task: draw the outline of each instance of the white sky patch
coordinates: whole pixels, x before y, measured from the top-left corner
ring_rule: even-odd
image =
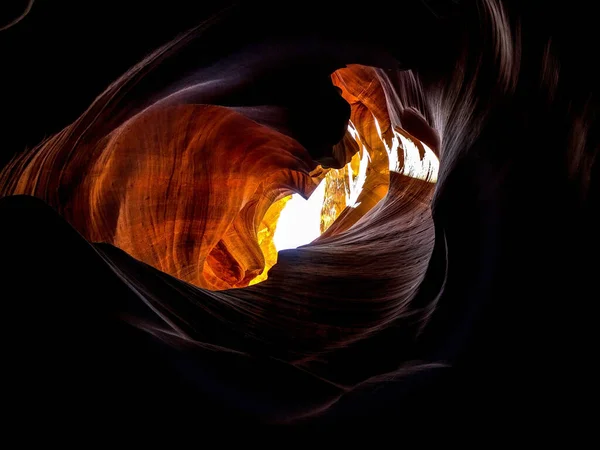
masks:
[[[403,173],[407,176],[424,180],[431,182],[436,182],[439,169],[439,161],[431,149],[422,142],[421,143],[425,150],[424,158],[421,161],[419,150],[413,141],[400,134],[395,132],[395,136],[401,140],[404,151],[404,164]]]
[[[273,240],[277,251],[295,248],[309,243],[320,236],[321,209],[324,202],[325,190],[325,180],[322,181],[309,198],[307,201],[298,194],[294,194],[291,200],[288,201],[281,212],[274,235]]]
[[[424,143],[420,142],[425,151],[423,159],[420,158],[420,153],[418,147],[413,141],[394,130],[394,137],[392,143],[392,148],[389,148],[384,141],[384,144],[388,153],[390,171],[401,173],[407,176],[424,180],[434,183],[436,182],[439,169],[439,160],[432,150]],[[398,156],[398,151],[402,151],[404,155],[404,160],[402,168]]]

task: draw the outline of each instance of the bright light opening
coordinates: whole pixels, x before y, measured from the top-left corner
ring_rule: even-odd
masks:
[[[325,181],[323,179],[307,201],[298,194],[294,194],[284,207],[279,218],[273,239],[277,251],[295,248],[307,244],[311,242],[321,235],[320,227],[321,217],[321,210],[323,205],[325,194]]]

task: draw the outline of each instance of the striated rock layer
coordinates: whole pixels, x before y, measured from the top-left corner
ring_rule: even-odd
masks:
[[[101,342],[113,327],[128,331],[123,361],[145,354],[152,370],[125,368],[108,353],[106,367],[117,367],[115,378],[131,377],[117,396],[135,389],[151,405],[151,393],[162,389],[168,415],[195,393],[247,418],[276,423],[346,414],[368,419],[372,410],[413,412],[406,402],[427,412],[419,418],[426,424],[435,408],[421,394],[444,372],[445,391],[459,401],[435,403],[452,415],[464,400],[452,381],[457,366],[469,364],[461,386],[473,394],[475,412],[481,404],[493,412],[518,404],[517,392],[541,406],[555,386],[565,385],[562,375],[590,357],[573,359],[572,351],[583,341],[562,330],[563,323],[581,324],[598,246],[588,238],[596,233],[597,177],[597,98],[587,92],[596,73],[585,54],[572,56],[572,66],[557,63],[566,53],[553,37],[530,32],[541,14],[521,15],[515,2],[479,0],[456,22],[430,12],[439,2],[408,2],[399,19],[385,21],[380,11],[358,12],[344,5],[322,25],[321,33],[301,33],[313,13],[295,30],[282,25],[275,38],[266,36],[273,6],[230,10],[231,16],[197,27],[155,51],[110,85],[73,124],[13,161],[0,173],[1,220],[10,257],[18,260],[6,285],[25,285],[47,304],[64,288],[69,304],[53,316],[47,336],[62,330],[73,342],[91,334]],[[276,265],[272,239],[276,219],[290,193],[309,196],[319,181],[325,184],[320,237],[307,246],[279,252]],[[34,337],[33,348],[47,337],[23,321],[11,320],[14,331],[5,342]],[[9,294],[7,304],[30,310],[9,318],[40,317],[17,295]],[[57,210],[86,240],[39,202],[12,196],[20,193],[34,195]],[[86,312],[75,333],[62,311]],[[90,332],[86,320],[101,313],[111,318]],[[78,274],[76,290],[63,283],[62,270]],[[173,398],[165,380],[175,380],[179,394]],[[63,250],[67,264],[53,256]],[[163,382],[143,384],[152,375]],[[40,255],[41,269],[30,263]],[[342,45],[340,35],[354,37]]]
[[[351,227],[387,194],[390,180],[388,160],[398,160],[395,171],[401,174],[404,154],[387,112],[388,105],[376,69],[355,65],[335,72],[331,78],[351,107],[351,122],[345,136],[332,150],[332,156],[343,169],[322,169],[297,141],[232,109],[214,105],[181,104],[177,105],[159,103],[135,115],[110,132],[89,142],[79,139],[71,146],[77,123],[16,161],[2,171],[2,194],[31,194],[44,200],[54,207],[90,241],[112,244],[139,260],[175,277],[203,288],[214,290],[244,287],[265,279],[269,269],[278,259],[272,240],[277,218],[288,196],[294,192],[308,198],[323,177],[327,186],[322,215],[322,232],[329,230],[323,237],[341,233]]]

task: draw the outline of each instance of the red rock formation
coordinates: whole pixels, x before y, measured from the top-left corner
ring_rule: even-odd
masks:
[[[263,230],[276,227],[273,223],[284,203],[274,204],[295,191],[308,197],[322,177],[326,178],[327,194],[323,212],[323,230],[328,229],[321,239],[340,234],[354,225],[387,194],[390,181],[389,152],[401,167],[403,155],[401,146],[392,147],[396,137],[390,121],[385,93],[374,68],[355,65],[336,71],[331,78],[351,107],[353,128],[334,149],[334,156],[345,168],[338,170],[319,169],[299,143],[228,108],[208,105],[157,105],[133,116],[104,136],[76,138],[77,123],[14,162],[2,172],[2,194],[28,193],[40,197],[52,205],[90,241],[111,243],[151,266],[197,286],[212,290],[244,287],[261,275],[262,280],[276,260],[276,251]],[[361,186],[349,186],[348,173],[357,179],[361,170]],[[346,205],[346,195],[351,188],[356,190],[352,204]],[[265,215],[272,205],[274,209],[265,222]],[[403,184],[411,183],[408,179],[399,178]],[[262,233],[260,244],[257,236]]]
[[[308,196],[316,185],[308,174],[315,165],[301,146],[291,138],[258,124],[231,110],[222,107],[201,105],[183,105],[150,109],[128,121],[109,135],[97,147],[81,146],[76,151],[88,154],[83,168],[78,159],[62,168],[57,180],[69,180],[54,187],[58,175],[43,163],[34,175],[35,164],[26,165],[15,192],[33,193],[51,201],[50,193],[58,188],[64,201],[54,205],[89,241],[110,243],[158,269],[201,287],[216,289],[245,286],[263,270],[265,262],[256,237],[261,220],[272,203],[296,191]],[[62,157],[67,148],[44,146],[34,160]],[[45,193],[35,190],[41,183],[50,185]]]

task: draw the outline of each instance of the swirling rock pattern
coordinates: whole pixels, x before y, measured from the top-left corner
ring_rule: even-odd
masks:
[[[79,357],[88,356],[92,369],[80,379],[119,407],[132,390],[146,402],[136,410],[142,416],[157,414],[151,393],[160,391],[168,415],[184,403],[214,413],[209,399],[230,414],[270,422],[357,417],[357,423],[393,412],[395,425],[400,410],[427,423],[440,408],[452,416],[468,394],[472,410],[496,412],[529,401],[539,412],[549,403],[561,405],[547,411],[569,412],[551,395],[575,372],[568,394],[572,394],[591,352],[573,355],[588,340],[562,328],[567,322],[582,327],[596,277],[598,176],[597,68],[590,63],[591,46],[581,46],[561,27],[535,28],[544,14],[524,2],[478,0],[474,3],[406,2],[401,20],[382,20],[381,11],[357,11],[344,4],[331,16],[306,14],[295,29],[290,22],[271,26],[272,6],[232,8],[231,14],[186,32],[142,60],[108,87],[75,122],[8,165],[0,174],[1,249],[10,262],[6,279],[7,349],[27,341],[26,358],[9,358],[18,382],[27,361],[36,380],[18,393],[38,386],[39,355],[49,362],[61,351],[60,389],[37,388],[59,394],[51,405],[80,395],[71,383],[83,373],[65,377]],[[322,210],[321,236],[309,245],[280,252],[275,266],[272,242],[273,224],[289,193],[308,195],[321,180],[328,195]],[[117,343],[101,353],[114,381],[107,384],[88,343],[101,351],[109,335]],[[307,23],[315,24],[319,32],[302,33]]]
[[[16,185],[12,193],[32,193],[51,203],[90,241],[111,244],[163,273],[212,292],[209,302],[204,290],[189,287],[182,304],[177,295],[167,294],[171,304],[163,313],[196,304],[201,308],[172,318],[179,333],[197,341],[212,342],[203,326],[207,314],[214,314],[229,323],[243,314],[245,345],[236,349],[273,355],[308,371],[321,371],[320,356],[338,350],[343,360],[344,349],[357,341],[369,341],[377,332],[407,320],[403,333],[416,333],[431,311],[432,304],[410,305],[424,276],[435,240],[430,204],[435,185],[428,180],[436,174],[431,169],[422,180],[406,175],[403,162],[410,133],[392,127],[382,83],[375,69],[354,65],[334,73],[332,78],[352,107],[350,128],[333,157],[349,163],[341,169],[322,169],[298,142],[231,109],[212,105],[156,105],[136,114],[100,140],[71,148],[51,141],[34,150],[32,159],[17,160],[3,174],[3,190]],[[270,269],[267,280],[244,289],[223,290],[244,287],[265,274],[265,262],[273,263],[272,226],[289,194],[299,193],[307,198],[323,178],[328,192],[321,216],[330,222],[324,234],[310,245],[279,253],[277,264]],[[331,376],[337,383],[350,386],[366,375],[357,365],[346,375]],[[150,299],[156,298],[133,271],[124,270],[124,277]],[[47,161],[67,161],[59,172]],[[271,330],[267,341],[261,333],[266,325]],[[401,261],[402,270],[389,270]],[[153,306],[163,310],[160,301]]]
[[[68,147],[50,141],[14,163],[3,172],[4,193],[13,184],[12,194],[32,193],[54,205],[89,241],[113,244],[139,260],[182,280],[212,290],[244,287],[266,278],[268,270],[276,261],[271,237],[265,241],[265,230],[274,230],[277,210],[281,211],[283,203],[276,204],[265,222],[266,211],[275,203],[294,192],[308,197],[323,176],[327,182],[323,219],[337,225],[328,234],[338,233],[350,227],[386,195],[389,182],[388,155],[382,136],[392,135],[383,88],[374,69],[357,65],[336,72],[331,76],[351,105],[354,136],[348,131],[343,139],[333,150],[333,156],[342,164],[349,162],[343,169],[320,169],[298,142],[231,109],[213,105],[157,105],[137,114],[96,142]],[[348,177],[351,173],[357,178],[361,161],[364,171],[358,187]],[[352,204],[346,207],[345,200],[351,189],[357,191]],[[402,148],[397,146],[392,152],[402,155]],[[53,169],[60,162],[64,162],[60,170]],[[325,211],[337,202],[330,213]]]

